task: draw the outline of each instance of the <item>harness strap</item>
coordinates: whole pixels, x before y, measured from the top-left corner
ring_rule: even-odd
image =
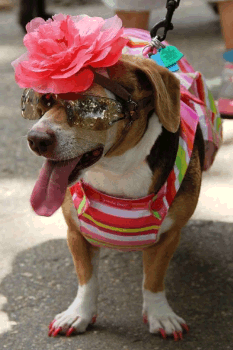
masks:
[[[152,103],[152,95],[151,95],[140,100],[136,102],[133,100],[131,94],[122,86],[118,83],[102,75],[95,72],[94,82],[98,84],[112,92],[114,94],[122,99],[127,102],[127,108],[130,115],[130,120],[136,120],[139,118],[139,114],[135,112],[141,109],[145,108],[151,101]],[[153,108],[155,107],[150,106]]]
[[[124,88],[121,85],[114,81],[98,73],[94,72],[94,82],[106,88],[112,92],[119,97],[126,101],[127,101],[131,98],[131,94]]]

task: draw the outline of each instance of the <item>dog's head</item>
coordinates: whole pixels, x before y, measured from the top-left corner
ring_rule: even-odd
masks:
[[[67,186],[76,182],[83,176],[84,172],[104,157],[112,157],[120,155],[136,145],[141,139],[147,127],[149,113],[154,110],[160,122],[169,132],[174,133],[178,130],[180,119],[180,105],[179,82],[169,70],[161,67],[151,60],[139,57],[123,56],[117,64],[107,69],[110,80],[118,83],[128,91],[134,101],[140,105],[140,101],[146,100],[147,102],[139,108],[132,119],[133,114],[128,110],[127,103],[111,93],[101,85],[94,83],[91,88],[80,96],[82,102],[75,101],[73,107],[76,112],[70,117],[66,101],[70,100],[71,96],[60,96],[56,98],[52,95],[40,95],[35,93],[33,97],[37,102],[37,109],[41,117],[28,133],[28,142],[31,149],[38,155],[45,157],[46,161],[38,179],[31,198],[33,207],[39,215],[51,215],[62,203]],[[90,102],[91,95],[92,107],[89,106]],[[73,102],[69,101],[70,106]]]

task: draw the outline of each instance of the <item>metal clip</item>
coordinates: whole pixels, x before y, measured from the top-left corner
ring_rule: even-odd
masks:
[[[167,6],[166,4],[167,12],[165,19],[164,19],[156,24],[151,30],[150,33],[152,39],[156,37],[160,42],[165,40],[166,36],[168,30],[172,30],[174,27],[172,23],[171,22],[173,14],[176,8],[178,8],[180,1],[181,0],[167,0]],[[160,28],[164,28],[164,32],[162,37],[160,37],[157,33]]]
[[[150,46],[151,45],[153,47],[154,47],[158,50],[162,49],[160,48],[165,48],[166,46],[160,42],[160,39],[159,41],[158,36],[154,37],[156,38],[152,38]]]
[[[143,54],[145,57],[147,54],[149,58],[152,54],[153,56],[154,48],[155,48],[159,51],[161,49],[166,47],[165,45],[160,42],[157,36],[154,39],[153,37],[149,45],[145,46],[143,50]]]
[[[137,103],[133,101],[131,97],[129,97],[127,103],[127,107],[130,115],[133,120],[134,118],[134,116],[138,108],[138,104]],[[135,119],[137,119],[136,117]]]

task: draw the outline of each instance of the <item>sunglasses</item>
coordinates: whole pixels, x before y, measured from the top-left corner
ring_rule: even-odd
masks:
[[[84,129],[101,130],[105,130],[111,127],[116,122],[125,119],[126,115],[123,111],[123,107],[121,103],[115,100],[109,98],[87,95],[75,94],[75,100],[70,100],[62,99],[59,95],[51,94],[41,94],[37,93],[32,89],[25,89],[22,95],[21,104],[22,115],[24,119],[35,120],[40,119],[43,115],[55,105],[59,105],[65,108],[69,125],[76,125]]]

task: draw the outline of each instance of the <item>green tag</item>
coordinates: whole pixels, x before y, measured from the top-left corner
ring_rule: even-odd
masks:
[[[160,53],[161,58],[165,66],[165,67],[169,67],[177,63],[184,55],[174,46],[168,46],[164,48],[163,48],[159,51]]]

